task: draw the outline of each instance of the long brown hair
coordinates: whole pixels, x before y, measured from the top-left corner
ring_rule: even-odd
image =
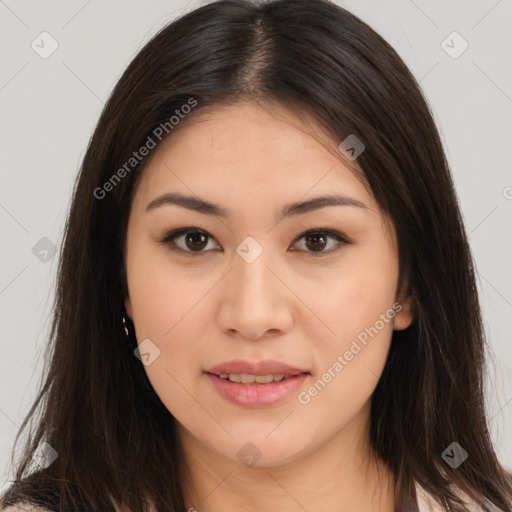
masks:
[[[309,114],[339,143],[353,133],[367,146],[357,161],[375,198],[394,223],[398,239],[401,284],[406,280],[415,305],[415,320],[407,330],[394,332],[386,366],[373,396],[370,435],[374,454],[388,463],[395,475],[397,512],[415,501],[415,481],[431,492],[446,510],[464,511],[451,486],[455,484],[484,506],[485,498],[503,510],[512,509],[512,484],[493,451],[484,408],[483,378],[485,342],[472,258],[447,161],[431,112],[414,77],[390,45],[362,21],[344,9],[325,0],[285,0],[257,3],[246,0],[223,0],[200,7],[167,25],[142,48],[119,80],[99,120],[81,166],[63,239],[45,379],[15,441],[30,427],[22,455],[15,465],[15,480],[3,497],[2,506],[26,502],[65,512],[114,510],[112,501],[142,512],[150,500],[159,511],[185,511],[181,482],[181,457],[173,416],[159,400],[133,350],[138,347],[132,331],[127,343],[122,319],[127,288],[124,261],[127,221],[135,186],[147,159],[126,165],[151,134],[186,104],[196,103],[194,109],[246,100],[277,103]],[[34,470],[30,457],[43,440],[59,454],[50,466]],[[456,470],[444,461],[441,453],[454,441],[471,453]],[[169,125],[165,136],[173,136]]]

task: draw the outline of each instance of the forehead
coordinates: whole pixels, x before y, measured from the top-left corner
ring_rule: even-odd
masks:
[[[299,118],[285,108],[274,105],[268,109],[251,102],[241,102],[235,105],[210,107],[196,112],[180,123],[170,136],[154,149],[144,168],[135,200],[147,203],[157,195],[167,192],[178,192],[212,199],[234,210],[250,207],[254,208],[271,203],[282,204],[327,194],[340,194],[351,197],[365,204],[372,210],[379,210],[375,200],[354,169],[347,166],[341,155],[337,156],[337,144],[323,133],[313,122],[305,117]]]

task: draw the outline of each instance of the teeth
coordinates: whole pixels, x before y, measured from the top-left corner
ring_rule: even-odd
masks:
[[[270,382],[282,380],[283,376],[282,374],[277,374],[279,375],[262,375],[254,376],[254,379],[256,383],[264,384],[265,383],[270,383]]]
[[[229,380],[236,383],[251,384],[251,383],[264,384],[273,382],[277,382],[284,379],[284,374],[255,375],[249,374],[226,374],[224,373],[219,376],[224,379]]]
[[[241,374],[240,376],[241,382],[245,384],[254,383],[255,381],[255,376],[253,375],[245,374]]]

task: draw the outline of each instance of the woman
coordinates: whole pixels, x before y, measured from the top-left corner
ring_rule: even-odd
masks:
[[[51,362],[44,385],[22,428],[39,408],[42,417],[16,468],[16,480],[2,498],[7,510],[111,511],[318,510],[427,511],[512,510],[512,485],[491,444],[484,408],[483,385],[484,339],[472,260],[450,173],[434,121],[418,85],[395,51],[372,29],[345,10],[324,0],[278,1],[256,5],[248,1],[225,0],[208,4],[169,24],[142,49],[120,79],[98,123],[81,167],[65,234],[51,337]]]

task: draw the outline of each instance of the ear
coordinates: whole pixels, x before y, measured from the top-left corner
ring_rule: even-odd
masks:
[[[131,300],[129,296],[126,296],[124,303],[126,313],[129,318],[129,319],[133,321],[133,317],[132,306]]]
[[[396,302],[400,305],[395,310],[397,312],[394,318],[393,326],[394,330],[403,330],[408,328],[412,323],[414,319],[415,313],[414,303],[408,282],[406,285],[402,287],[404,291],[400,294]]]

